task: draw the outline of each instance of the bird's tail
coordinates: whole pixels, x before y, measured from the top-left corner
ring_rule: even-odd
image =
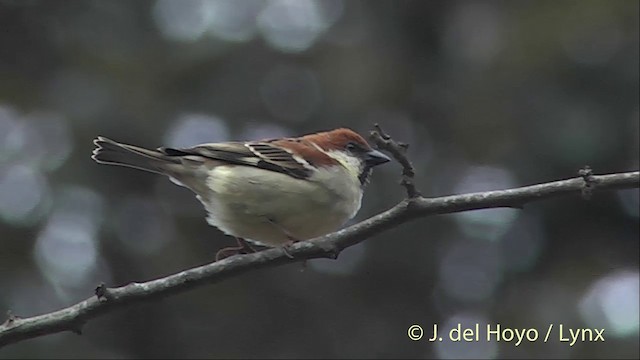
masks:
[[[169,156],[162,152],[157,150],[151,150],[125,144],[119,143],[104,137],[98,137],[93,141],[97,147],[93,152],[92,159],[99,163],[123,166],[139,169],[160,174],[167,174],[168,170],[175,164],[180,164],[180,159]]]

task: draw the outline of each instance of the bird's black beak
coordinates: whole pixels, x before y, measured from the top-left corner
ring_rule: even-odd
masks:
[[[382,164],[390,161],[391,160],[388,156],[377,150],[373,149],[365,153],[365,155],[364,159],[367,165],[370,167]]]

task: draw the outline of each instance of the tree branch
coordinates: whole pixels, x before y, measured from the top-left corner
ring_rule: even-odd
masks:
[[[558,196],[576,194],[590,194],[597,191],[640,187],[640,171],[595,176],[589,168],[582,169],[579,177],[529,186],[504,190],[482,192],[433,198],[421,197],[413,182],[413,168],[399,145],[392,140],[377,127],[372,135],[378,146],[390,152],[403,166],[403,185],[407,190],[408,198],[386,211],[347,228],[319,238],[294,244],[286,251],[294,257],[290,258],[282,249],[269,249],[251,254],[232,256],[216,262],[143,283],[132,283],[118,288],[108,288],[103,284],[97,287],[94,296],[64,309],[34,317],[24,318],[9,314],[8,318],[0,327],[0,347],[39,336],[65,331],[72,331],[79,334],[83,325],[89,320],[107,312],[137,302],[160,298],[233,277],[253,270],[322,257],[336,258],[342,250],[365,240],[373,235],[398,226],[410,220],[431,215],[452,213],[472,210],[505,207],[520,207],[529,202]]]

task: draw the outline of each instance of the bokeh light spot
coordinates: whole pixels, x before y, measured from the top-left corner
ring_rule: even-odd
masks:
[[[589,327],[600,329],[605,328],[607,333],[615,337],[638,336],[640,325],[640,313],[639,309],[640,299],[640,274],[636,271],[618,271],[597,280],[588,290],[580,302],[579,308],[582,318]]]
[[[18,113],[11,107],[4,105],[0,105],[0,163],[1,163],[17,155],[24,146],[25,142],[24,124],[18,121]]]
[[[206,3],[209,8],[210,18],[209,32],[222,40],[240,42],[244,42],[252,39],[256,33],[256,17],[265,4],[262,0],[213,0]]]
[[[38,214],[38,207],[46,203],[49,196],[49,187],[46,177],[36,170],[32,168],[22,165],[11,165],[7,166],[0,166],[0,218],[6,221],[14,223],[27,223],[34,219]]]
[[[519,215],[518,210],[510,208],[499,208],[497,209],[487,209],[471,211],[455,214],[453,216],[459,227],[467,236],[492,241],[498,240],[507,232]],[[454,187],[454,192],[458,194],[513,188],[516,182],[508,170],[502,168],[489,166],[476,166],[468,168]]]
[[[56,169],[64,163],[70,154],[72,149],[72,139],[70,127],[68,121],[57,113],[40,111],[24,115],[23,120],[29,128],[26,134],[26,142],[30,145],[25,147],[21,153],[21,161],[25,163],[33,164],[47,171],[51,171]]]
[[[320,1],[316,0],[271,0],[258,16],[258,25],[266,41],[273,47],[284,52],[300,52],[306,50],[341,16],[343,9],[343,4],[341,0]]]
[[[179,1],[167,0],[157,0],[153,8],[153,17],[162,34],[169,39],[178,41],[189,42],[198,40],[205,32],[210,24],[211,10],[207,5],[206,0],[183,0]]]
[[[98,234],[103,215],[103,198],[94,191],[84,187],[68,186],[59,192],[55,198],[52,212],[46,224],[38,236],[34,249],[34,257],[39,268],[44,277],[58,290],[60,295],[67,290],[79,289],[96,280],[96,269],[98,265]]]

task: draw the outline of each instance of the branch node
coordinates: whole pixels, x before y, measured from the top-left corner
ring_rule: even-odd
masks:
[[[370,137],[375,143],[377,147],[390,153],[401,165],[403,169],[402,174],[402,178],[400,183],[406,190],[408,198],[413,199],[421,196],[414,183],[415,170],[411,162],[408,158],[406,154],[410,144],[404,143],[399,143],[395,141],[376,123],[373,130],[370,133]]]
[[[105,302],[109,300],[111,294],[110,294],[109,290],[104,283],[100,283],[95,289],[95,294],[100,302]]]
[[[336,260],[341,252],[342,251],[337,244],[333,243],[323,244],[325,243],[319,243],[320,246],[324,252],[324,257],[327,258],[331,259]]]
[[[593,175],[593,170],[587,165],[577,172],[582,178],[584,182],[581,192],[583,199],[588,200],[591,198],[596,183],[595,179]]]
[[[339,249],[335,248],[332,249],[326,252],[326,256],[325,257],[333,260],[337,260],[341,251]]]
[[[20,317],[16,315],[13,314],[11,310],[7,310],[6,315],[7,313],[7,318],[5,322],[1,325],[9,327],[11,324],[12,326],[15,321],[20,319]]]

